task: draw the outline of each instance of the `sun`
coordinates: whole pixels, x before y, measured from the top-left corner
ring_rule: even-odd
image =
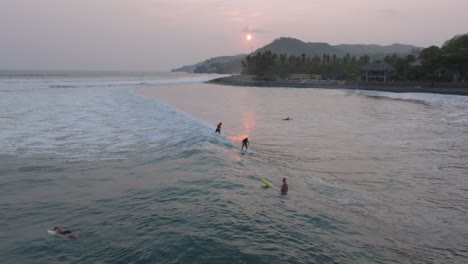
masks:
[[[246,37],[247,40],[251,40],[252,39],[252,35],[248,34]]]

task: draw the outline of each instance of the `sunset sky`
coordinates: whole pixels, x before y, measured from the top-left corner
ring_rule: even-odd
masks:
[[[307,42],[327,42],[331,44],[383,44],[402,43],[425,47],[432,45],[440,45],[455,34],[468,33],[468,0],[447,0],[443,1],[423,0],[295,0],[286,1],[266,0],[238,0],[234,1],[210,0],[0,0],[0,69],[63,70],[133,70],[166,71],[179,66],[191,64],[216,56],[247,53],[266,44],[279,37],[294,37]],[[252,36],[251,41],[245,39],[249,32]]]

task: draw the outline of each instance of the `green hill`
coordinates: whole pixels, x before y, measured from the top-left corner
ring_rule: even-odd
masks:
[[[332,55],[334,54],[340,57],[344,56],[348,53],[352,56],[356,56],[367,55],[372,58],[382,58],[386,55],[395,53],[400,54],[408,54],[415,50],[421,50],[421,48],[410,45],[399,44],[395,44],[384,46],[372,44],[368,45],[362,44],[342,44],[333,46],[327,43],[319,42],[304,42],[298,39],[292,38],[284,38],[284,37],[275,40],[271,43],[255,51],[256,52],[263,52],[269,50],[273,53],[300,56],[303,52],[307,57],[320,56],[324,54]]]
[[[240,73],[242,69],[241,63],[247,55],[245,54],[238,54],[240,55],[228,56],[223,56],[211,58],[202,62],[197,63],[193,65],[189,65],[174,69],[170,71],[174,72],[179,72],[202,73],[210,73],[229,74],[233,74]]]
[[[331,45],[327,43],[319,42],[304,42],[298,39],[283,37],[275,40],[269,44],[256,50],[254,53],[269,51],[273,53],[299,56],[304,53],[307,57],[320,56],[324,54],[333,55],[340,57],[344,56],[349,53],[352,56],[358,57],[363,55],[367,55],[372,59],[381,59],[387,55],[392,54],[409,54],[415,51],[420,51],[422,48],[410,45],[399,44],[395,44],[384,46],[372,44],[368,45],[364,44],[351,44]],[[203,73],[238,74],[242,69],[241,62],[246,57],[245,53],[233,56],[225,56],[212,58],[202,62],[171,70],[176,71]]]

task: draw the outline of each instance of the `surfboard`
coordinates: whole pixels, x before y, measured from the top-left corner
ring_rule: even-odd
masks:
[[[271,188],[272,187],[273,187],[272,183],[271,183],[268,181],[262,178],[261,177],[261,181],[267,186]]]
[[[48,230],[47,231],[49,235],[55,235],[56,233],[56,231]]]

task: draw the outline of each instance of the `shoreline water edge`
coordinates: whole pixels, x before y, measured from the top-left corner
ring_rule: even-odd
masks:
[[[396,82],[374,82],[352,81],[315,80],[292,80],[268,78],[261,79],[250,76],[238,75],[232,75],[232,76],[217,78],[204,83],[237,86],[270,87],[303,88],[339,89],[361,90],[365,90],[400,93],[423,93],[442,94],[468,96],[468,84],[464,83],[457,84],[445,83],[441,84],[437,83],[434,84],[428,83],[416,85],[414,83]]]

